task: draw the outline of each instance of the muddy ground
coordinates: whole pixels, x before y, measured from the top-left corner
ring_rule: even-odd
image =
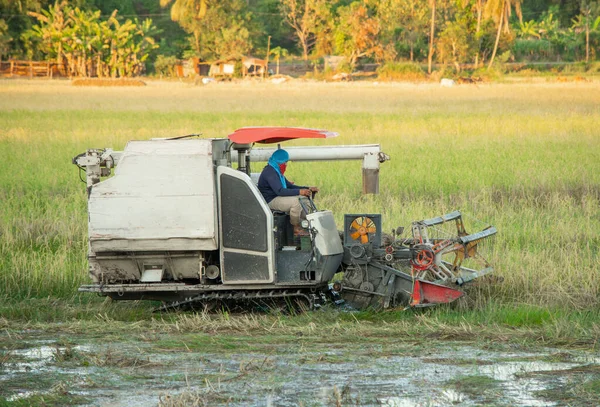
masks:
[[[528,348],[506,342],[448,342],[423,338],[389,337],[347,342],[342,337],[312,338],[304,335],[270,336],[266,334],[257,336],[187,333],[138,332],[129,336],[98,332],[63,333],[58,326],[52,332],[30,329],[20,331],[6,330],[0,334],[0,405],[163,406],[411,406],[484,405],[507,406],[581,406],[600,405],[600,355],[586,350],[564,350],[553,348]]]

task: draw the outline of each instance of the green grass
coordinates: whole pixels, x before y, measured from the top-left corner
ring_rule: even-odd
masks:
[[[0,286],[3,298],[16,305],[1,307],[0,317],[52,321],[64,318],[78,318],[97,313],[98,301],[76,294],[77,286],[88,281],[86,269],[87,223],[85,190],[70,159],[90,147],[123,148],[127,141],[202,132],[207,137],[223,137],[242,126],[271,125],[318,127],[340,132],[339,139],[293,143],[289,145],[379,143],[393,159],[381,166],[381,195],[361,196],[360,162],[292,163],[289,167],[289,178],[322,187],[317,205],[333,210],[340,229],[344,213],[382,212],[385,230],[460,208],[468,221],[485,220],[500,230],[490,247],[490,260],[502,282],[481,285],[470,290],[470,301],[458,306],[486,312],[491,319],[516,326],[544,325],[560,311],[597,310],[600,306],[600,189],[599,84],[498,84],[442,89],[435,85],[353,83],[349,84],[295,83],[276,86],[269,84],[216,84],[204,87],[158,82],[143,88],[74,88],[65,81],[0,81]],[[55,311],[36,306],[40,298],[61,303]],[[143,306],[140,314],[125,312],[132,321],[148,312]]]
[[[598,396],[600,393],[600,370],[597,365],[588,365],[587,367],[583,367],[576,369],[563,371],[559,372],[562,380],[556,382],[552,387],[542,390],[536,391],[535,394],[544,398],[552,402],[557,402],[561,405],[580,406],[596,405],[598,402]],[[556,372],[549,371],[545,374],[551,376],[556,375]]]
[[[377,355],[397,354],[396,346],[413,342],[415,351],[419,349],[418,344],[438,340],[477,342],[484,348],[499,349],[508,344],[526,349],[542,346],[555,346],[590,349],[597,349],[600,338],[600,328],[597,311],[577,311],[552,308],[540,314],[535,307],[495,304],[467,311],[445,307],[422,310],[398,310],[379,313],[368,312],[350,313],[329,309],[292,316],[286,315],[254,314],[232,315],[221,313],[214,314],[176,313],[162,314],[152,313],[152,304],[145,303],[109,302],[92,301],[74,304],[72,299],[56,300],[26,300],[12,299],[0,305],[0,331],[5,333],[1,348],[9,364],[14,350],[32,346],[22,338],[22,330],[31,331],[30,340],[52,337],[59,346],[65,347],[97,341],[102,343],[127,341],[151,343],[163,352],[211,349],[221,353],[259,351],[267,353],[271,343],[320,351],[333,348],[342,337],[344,342],[367,346],[382,343],[386,346],[376,349],[370,348],[365,352]],[[526,319],[524,309],[529,309],[532,316]],[[34,307],[41,310],[34,314],[29,310]]]
[[[35,395],[21,399],[18,399],[9,401],[1,396],[0,399],[0,407],[29,407],[33,406],[48,407],[60,407],[70,405],[85,405],[87,401],[87,398],[77,395],[73,395],[69,393],[61,394],[57,394]]]
[[[472,399],[486,405],[494,405],[502,394],[502,390],[501,388],[502,382],[485,375],[474,375],[470,376],[464,376],[449,380],[446,384],[449,388],[455,389],[460,392],[468,395]]]

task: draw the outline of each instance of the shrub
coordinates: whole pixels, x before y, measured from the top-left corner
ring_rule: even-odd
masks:
[[[551,42],[547,40],[527,39],[517,39],[514,44],[513,48],[512,48],[516,59],[522,61],[529,61],[552,60],[556,59],[557,57],[555,50]]]
[[[303,77],[306,79],[318,80],[323,81],[330,81],[336,73],[336,71],[329,67],[326,68],[321,71],[319,71],[317,65],[315,65],[313,71],[308,71]]]
[[[241,59],[237,60],[236,59],[234,66],[234,70],[233,77],[236,78],[242,78],[243,76],[243,69],[244,67]]]
[[[423,80],[427,77],[425,73],[418,64],[410,62],[390,62],[383,64],[377,71],[379,80],[407,80],[411,81],[418,80]]]
[[[576,63],[569,64],[561,67],[560,70],[562,74],[579,74],[584,73],[586,72],[588,67],[585,63],[586,62],[578,62]]]
[[[73,86],[93,86],[104,87],[111,86],[130,87],[132,86],[137,87],[142,86],[146,86],[145,82],[139,79],[123,78],[111,79],[113,78],[79,78],[75,79],[71,82]]]
[[[496,81],[502,79],[504,73],[494,65],[491,69],[483,68],[478,69],[473,72],[472,77],[476,77],[481,79],[484,81]]]
[[[353,68],[353,67],[347,59],[345,59],[339,63],[336,68],[336,72],[352,73],[354,69]]]
[[[154,64],[155,71],[157,75],[164,76],[175,76],[175,67],[178,62],[177,58],[174,56],[170,56],[158,55]]]
[[[544,73],[539,70],[535,68],[531,68],[527,67],[525,68],[516,70],[510,74],[513,76],[524,77],[533,77],[542,76]]]
[[[600,73],[600,62],[595,62],[588,64],[587,74],[588,73],[592,74],[599,73]]]

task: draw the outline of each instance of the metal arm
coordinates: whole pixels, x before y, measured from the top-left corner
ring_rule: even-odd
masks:
[[[114,152],[111,148],[105,149],[89,149],[84,153],[80,154],[73,158],[72,163],[76,165],[81,169],[85,169],[86,173],[86,182],[88,190],[94,185],[100,182],[100,177],[105,177],[111,175],[111,169],[115,167],[122,155],[122,152]]]

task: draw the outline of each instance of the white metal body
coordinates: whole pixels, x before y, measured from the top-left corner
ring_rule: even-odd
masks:
[[[216,203],[212,155],[212,144],[211,140],[193,139],[173,141],[132,141],[127,144],[115,172],[116,176],[92,186],[89,200],[89,231],[91,250],[95,252],[128,251],[216,250],[218,245]]]
[[[310,228],[315,230],[314,243],[317,250],[322,256],[331,256],[341,254],[344,252],[341,240],[331,211],[326,210],[312,213],[307,215],[306,217],[309,222]]]

